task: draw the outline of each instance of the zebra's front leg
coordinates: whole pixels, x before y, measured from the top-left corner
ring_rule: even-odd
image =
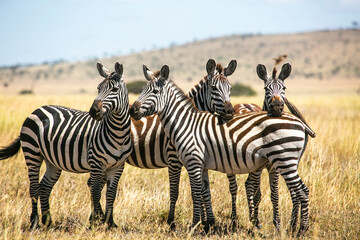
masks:
[[[170,226],[170,230],[175,230],[176,228],[175,221],[174,223],[174,218],[176,203],[178,199],[179,191],[179,183],[181,174],[182,164],[176,159],[177,160],[173,159],[174,160],[169,160],[168,171],[169,175],[170,195],[170,205],[168,217],[167,222]]]
[[[204,169],[203,171],[202,178],[202,197],[203,201],[205,204],[206,212],[206,216],[205,229],[204,229],[206,233],[209,231],[210,227],[214,225],[215,223],[215,219],[212,208],[211,199],[210,183],[209,182],[208,170]],[[201,211],[203,211],[203,209],[201,206]]]
[[[237,185],[236,175],[234,175],[230,174],[232,175],[227,175],[229,182],[229,190],[231,195],[232,205],[232,210],[231,214],[232,226],[234,228],[236,228],[237,218],[236,202],[238,186]]]
[[[90,166],[91,170],[90,171],[91,193],[92,209],[90,217],[90,227],[91,227],[95,225],[99,222],[103,223],[105,219],[100,203],[101,194],[102,188],[102,183],[105,173],[101,166],[98,166],[94,164]]]
[[[114,223],[113,218],[113,209],[114,201],[116,197],[118,183],[124,169],[124,161],[120,166],[114,169],[109,170],[107,173],[107,183],[106,202],[105,219],[105,223],[107,223],[109,228],[115,228],[118,226]]]
[[[106,179],[104,174],[101,184],[101,193],[106,183]],[[91,179],[89,176],[87,183],[88,187],[89,187],[90,193],[91,195]],[[103,211],[100,203],[99,202],[100,206],[100,210],[101,208],[100,215],[102,219],[103,217],[104,219],[105,215]],[[92,216],[91,214],[89,221],[92,217]],[[92,207],[93,209],[93,205],[91,200]]]
[[[47,161],[46,162],[46,166],[47,168],[45,173],[40,183],[40,197],[42,216],[42,222],[43,224],[46,228],[50,226],[52,222],[50,211],[49,203],[49,199],[53,186],[55,185],[59,178],[61,174],[62,170],[57,168],[53,165]]]
[[[187,170],[189,175],[193,205],[193,219],[192,224],[190,228],[192,231],[198,225],[200,221],[201,203],[202,182],[202,172],[203,172],[202,168],[198,167],[187,167]]]

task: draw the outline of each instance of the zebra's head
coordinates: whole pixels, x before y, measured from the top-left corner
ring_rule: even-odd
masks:
[[[97,62],[97,68],[101,76],[105,78],[98,86],[98,94],[93,103],[89,111],[90,116],[94,119],[99,121],[103,119],[104,115],[108,112],[109,113],[119,113],[124,107],[128,107],[128,94],[126,86],[123,77],[123,65],[117,62],[115,64],[115,72],[110,73],[100,62]]]
[[[207,106],[210,112],[219,114],[223,119],[228,120],[232,118],[235,112],[233,107],[231,103],[231,85],[228,80],[227,77],[231,75],[235,71],[237,64],[236,60],[231,60],[227,68],[223,68],[220,64],[216,64],[213,59],[209,59],[206,65],[206,69],[208,74],[206,78],[206,87],[207,89],[205,97]]]
[[[285,98],[285,90],[286,88],[284,84],[284,80],[290,76],[291,70],[291,66],[288,62],[282,66],[281,72],[277,78],[276,75],[276,68],[274,68],[272,76],[269,76],[267,73],[266,67],[260,63],[257,67],[257,73],[258,77],[264,81],[265,97],[264,101],[263,110],[276,117],[280,117],[284,108]]]
[[[135,120],[139,120],[142,116],[147,116],[158,113],[164,106],[164,101],[160,101],[159,99],[164,96],[165,91],[163,91],[164,87],[168,81],[169,75],[169,65],[164,65],[160,71],[154,73],[149,70],[144,64],[143,66],[143,72],[145,77],[148,81],[147,85],[144,86],[142,92],[138,98],[133,104],[130,110],[130,114]]]

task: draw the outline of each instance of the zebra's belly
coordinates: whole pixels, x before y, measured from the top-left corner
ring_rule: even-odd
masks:
[[[150,169],[155,169],[168,167],[168,158],[163,155],[162,154],[149,151],[148,152],[142,151],[137,151],[133,149],[133,150],[130,156],[127,160],[126,162],[131,165],[139,168]]]
[[[45,160],[49,162],[55,166],[59,169],[70,172],[79,173],[85,173],[90,171],[90,166],[88,162],[87,156],[87,152],[83,154],[84,153],[76,154],[72,154],[71,155],[69,151],[66,151],[61,154],[57,153],[58,154],[54,154],[54,151],[47,151],[49,152],[42,151],[42,155],[44,156]],[[73,151],[77,151],[76,147],[74,147]]]

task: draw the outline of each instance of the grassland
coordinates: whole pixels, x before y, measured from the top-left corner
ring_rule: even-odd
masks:
[[[0,239],[112,239],[116,238],[129,239],[162,239],[177,238],[181,239],[189,237],[187,230],[192,218],[192,204],[188,177],[186,171],[182,172],[179,197],[176,213],[177,232],[169,232],[166,220],[169,203],[169,191],[167,169],[155,170],[142,170],[127,165],[120,181],[114,208],[114,219],[120,228],[108,231],[101,227],[93,230],[87,229],[90,212],[90,195],[86,183],[89,174],[74,174],[63,172],[51,195],[50,204],[54,225],[49,229],[42,229],[32,232],[28,231],[31,203],[28,191],[29,184],[26,166],[21,152],[16,158],[0,161]],[[299,174],[310,189],[310,228],[305,238],[354,239],[360,237],[360,123],[360,98],[354,91],[345,94],[339,90],[340,94],[331,93],[318,95],[298,93],[288,94],[289,98],[301,109],[309,124],[317,133],[317,137],[310,140],[299,167]],[[280,236],[275,233],[272,223],[272,208],[266,172],[264,170],[261,188],[263,197],[260,207],[260,219],[264,229],[255,232],[254,236],[248,235],[247,230],[251,228],[248,216],[244,187],[245,175],[238,175],[239,186],[237,204],[239,217],[238,221],[239,227],[237,231],[225,233],[230,223],[231,200],[228,190],[228,182],[225,175],[215,172],[210,173],[212,201],[217,224],[222,231],[207,237],[211,239],[223,239],[268,238],[289,239],[286,231],[289,227],[292,203],[284,181],[280,179],[280,202],[282,229]],[[95,95],[38,95],[26,96],[2,95],[0,99],[0,146],[6,145],[16,137],[25,118],[36,108],[45,104],[56,104],[84,110],[88,110]],[[233,98],[232,103],[249,102],[261,105],[262,97]],[[202,235],[196,234],[192,238],[203,239]],[[136,96],[130,96],[131,103]]]

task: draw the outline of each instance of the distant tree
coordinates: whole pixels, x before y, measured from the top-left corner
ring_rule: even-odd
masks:
[[[256,94],[256,92],[249,86],[243,84],[237,83],[236,84],[232,86],[231,95],[234,96],[255,96]]]
[[[359,25],[360,24],[356,21],[352,21],[353,30],[354,29],[358,29]]]
[[[138,81],[131,82],[126,84],[127,88],[129,93],[140,94],[142,92],[143,86],[145,86],[147,83],[147,81],[141,80],[136,80]]]

